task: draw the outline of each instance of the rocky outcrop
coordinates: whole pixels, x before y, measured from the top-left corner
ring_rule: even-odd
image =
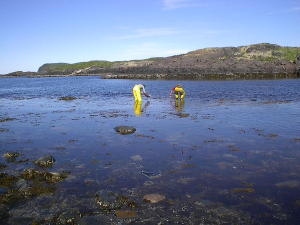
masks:
[[[296,61],[296,71],[297,77],[299,77],[300,79],[300,55],[298,55]]]
[[[32,72],[28,71],[29,72],[18,71],[17,71],[7,74],[1,75],[1,77],[27,77],[36,76],[37,74],[36,72]]]

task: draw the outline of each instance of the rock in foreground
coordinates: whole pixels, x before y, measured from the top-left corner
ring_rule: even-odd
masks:
[[[123,135],[130,134],[134,133],[136,130],[136,128],[129,126],[118,126],[114,128],[115,131]]]

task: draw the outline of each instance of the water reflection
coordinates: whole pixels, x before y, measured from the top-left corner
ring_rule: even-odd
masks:
[[[184,110],[185,106],[185,102],[184,99],[179,99],[181,98],[175,99],[172,98],[171,101],[171,105],[173,109],[174,107],[175,112],[174,114],[180,118],[182,118],[189,117],[189,113],[185,113]]]
[[[150,104],[150,101],[148,101],[144,104],[143,105],[142,101],[135,101],[134,104],[134,114],[137,116],[141,116],[142,114],[145,110]]]
[[[178,113],[181,113],[183,111],[185,102],[184,99],[175,99],[175,108]]]

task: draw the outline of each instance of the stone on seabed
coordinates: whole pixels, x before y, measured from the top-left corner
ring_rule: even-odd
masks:
[[[157,203],[165,199],[165,196],[160,194],[154,193],[150,194],[148,194],[144,195],[143,199],[148,202],[153,203]]]

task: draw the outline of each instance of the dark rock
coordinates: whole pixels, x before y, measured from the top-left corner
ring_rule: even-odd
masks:
[[[115,131],[123,135],[130,134],[134,133],[136,130],[136,128],[129,126],[118,126],[114,128]]]
[[[6,205],[2,204],[0,204],[0,220],[4,219],[8,217],[9,217],[9,209]]]
[[[15,120],[15,118],[12,118],[8,117],[6,118],[0,118],[0,122],[6,122]]]
[[[60,97],[59,100],[68,101],[76,100],[78,98],[71,96],[62,96],[64,97]]]
[[[4,164],[0,163],[0,170],[5,169],[7,166]]]
[[[296,72],[298,79],[300,76],[300,55],[298,55],[296,59]]]

